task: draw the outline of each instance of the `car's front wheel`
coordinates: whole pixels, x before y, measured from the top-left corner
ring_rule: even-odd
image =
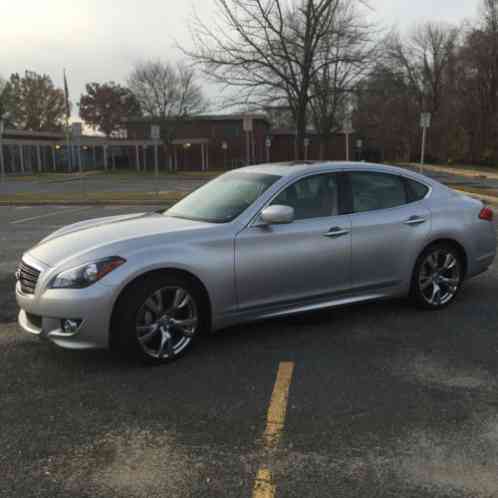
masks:
[[[188,279],[172,275],[157,274],[143,279],[130,287],[120,301],[115,312],[117,317],[114,333],[119,349],[149,364],[160,364],[174,360],[191,348],[198,335],[207,325],[207,318],[202,294],[196,284]]]
[[[412,281],[412,287],[411,292],[416,304],[425,309],[434,310],[440,309],[449,305],[456,297],[461,287],[463,278],[463,267],[460,254],[452,245],[444,243],[431,245],[422,253],[417,262]]]

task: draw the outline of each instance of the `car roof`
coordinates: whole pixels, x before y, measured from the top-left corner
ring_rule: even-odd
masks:
[[[283,177],[298,177],[303,174],[324,171],[341,171],[346,170],[350,171],[359,170],[365,170],[390,173],[406,176],[421,180],[427,183],[434,183],[428,177],[420,175],[410,170],[403,168],[374,163],[338,161],[296,161],[292,162],[270,163],[244,167],[237,171],[243,171],[277,175]]]

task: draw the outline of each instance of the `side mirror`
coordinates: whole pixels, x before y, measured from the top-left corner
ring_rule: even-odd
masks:
[[[267,207],[261,212],[260,217],[263,222],[268,225],[281,224],[288,224],[293,222],[295,214],[293,208],[289,206],[281,205],[274,205]]]

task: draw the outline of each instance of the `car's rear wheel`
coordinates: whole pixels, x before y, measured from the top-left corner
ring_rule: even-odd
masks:
[[[454,246],[444,243],[431,245],[422,253],[417,262],[412,281],[411,293],[417,305],[425,309],[434,310],[441,309],[449,305],[456,297],[461,287],[463,279],[463,267],[460,253]]]
[[[119,349],[149,364],[160,364],[169,362],[178,358],[190,349],[200,333],[207,325],[207,316],[202,294],[196,284],[188,279],[172,275],[164,275],[158,274],[147,278],[131,286],[120,301],[116,310],[117,315],[117,327],[114,332]]]

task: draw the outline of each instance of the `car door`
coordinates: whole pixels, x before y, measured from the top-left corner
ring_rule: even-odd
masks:
[[[348,173],[352,197],[352,285],[354,291],[371,290],[394,286],[405,285],[410,281],[414,263],[429,237],[431,228],[431,219],[430,212],[420,200],[428,193],[428,187],[414,182],[422,188],[416,193],[409,180],[398,175],[371,171],[357,171]]]
[[[294,208],[296,218],[291,224],[266,226],[256,220],[237,235],[235,245],[236,285],[240,310],[248,310],[271,306],[292,307],[296,304],[325,300],[338,293],[349,291],[351,282],[350,268],[351,248],[351,216],[341,214],[340,187],[339,174],[310,175],[293,183],[274,198],[270,205],[287,205]]]

